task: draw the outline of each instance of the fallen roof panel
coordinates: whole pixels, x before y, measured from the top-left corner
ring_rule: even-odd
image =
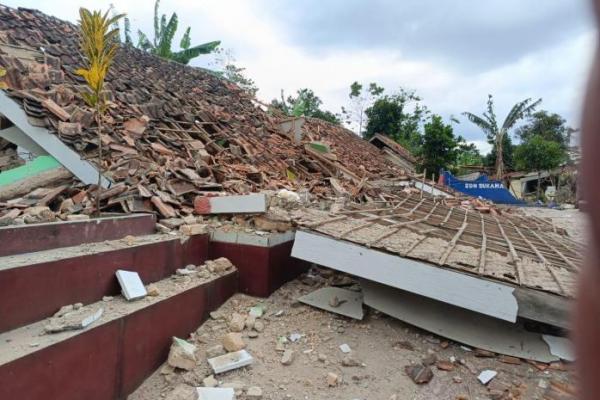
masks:
[[[354,206],[334,214],[314,209],[301,210],[296,215],[296,221],[301,227],[371,248],[377,249],[409,259],[424,261],[433,267],[449,269],[474,276],[550,293],[573,299],[576,291],[576,280],[584,247],[571,239],[562,231],[547,221],[505,213],[501,215],[479,213],[453,205],[444,200],[406,193],[398,196],[398,202],[366,207]]]
[[[516,322],[518,310],[517,301],[513,294],[514,287],[474,277],[450,270],[435,267],[426,263],[399,257],[320,234],[302,231],[297,231],[292,251],[293,257],[325,266],[360,277],[388,285],[486,315],[512,322]]]

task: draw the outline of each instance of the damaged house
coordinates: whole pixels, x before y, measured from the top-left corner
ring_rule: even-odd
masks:
[[[82,100],[83,80],[73,72],[81,65],[76,26],[33,10],[0,6],[0,66],[6,70],[7,91],[0,91],[0,176],[21,167],[20,152],[32,154],[29,166],[0,185],[0,300],[0,398],[126,398],[166,361],[172,342],[179,351],[179,369],[195,368],[194,349],[171,337],[186,337],[236,291],[264,298],[315,264],[349,275],[360,282],[362,304],[445,338],[492,352],[546,364],[567,359],[563,334],[569,329],[568,310],[575,295],[574,285],[581,263],[582,245],[550,221],[520,214],[438,190],[414,176],[415,158],[401,146],[378,134],[369,143],[345,128],[312,118],[282,119],[267,113],[263,106],[236,85],[199,69],[166,61],[131,47],[120,47],[106,82],[110,103],[101,139],[107,154],[102,161],[97,158],[98,143],[92,113]],[[239,344],[240,337],[227,334],[228,354],[236,368],[249,367],[253,358]],[[98,195],[103,218],[92,220]],[[225,372],[210,359],[215,374]],[[536,331],[525,329],[531,324],[545,327]],[[95,186],[101,172],[101,191]],[[65,316],[79,319],[65,323]]]

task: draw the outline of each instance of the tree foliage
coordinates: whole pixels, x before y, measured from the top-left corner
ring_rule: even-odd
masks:
[[[368,87],[362,87],[364,86],[356,81],[351,84],[349,96],[350,100],[350,105],[348,109],[342,106],[342,115],[344,116],[346,124],[351,125],[357,125],[357,133],[362,136],[364,134],[363,130],[366,124],[366,120],[365,109],[371,106],[375,99],[382,95],[384,91],[384,87],[378,86],[375,82],[370,83]]]
[[[514,156],[516,165],[518,169],[528,172],[538,172],[537,193],[537,198],[540,199],[541,179],[541,172],[557,168],[566,158],[566,152],[559,142],[547,140],[541,135],[533,135],[527,140],[516,147]]]
[[[124,15],[113,15],[109,17],[110,10],[103,14],[99,11],[91,11],[81,7],[79,11],[80,17],[79,25],[80,29],[80,47],[85,59],[85,66],[76,70],[76,74],[82,76],[86,82],[88,89],[81,94],[85,102],[94,109],[97,126],[98,154],[98,179],[96,195],[96,213],[100,216],[100,197],[102,190],[102,177],[101,173],[103,161],[102,144],[102,120],[107,104],[106,94],[104,92],[104,82],[112,62],[118,49],[118,39],[119,35],[118,22]]]
[[[194,46],[191,45],[191,28],[187,27],[185,30],[179,45],[180,49],[176,51],[172,50],[174,38],[178,28],[178,16],[173,12],[168,19],[166,14],[159,15],[159,4],[160,0],[156,0],[154,6],[154,35],[152,40],[142,31],[138,29],[138,38],[137,47],[165,59],[169,59],[184,64],[188,64],[192,59],[204,54],[210,54],[220,45],[220,41],[213,41]],[[129,18],[124,18],[124,42],[129,45],[133,45],[133,41],[131,37],[131,31]]]
[[[571,136],[576,130],[566,125],[566,120],[556,113],[552,113],[542,110],[532,114],[527,120],[526,124],[520,127],[516,131],[516,135],[525,143],[535,136],[538,136],[546,140],[556,142],[564,149],[568,148],[571,138]]]
[[[437,177],[441,169],[446,169],[455,164],[459,151],[459,141],[454,135],[452,126],[449,124],[445,124],[439,115],[432,115],[428,122],[424,124],[422,142],[419,153],[421,160],[421,171],[426,170],[429,175],[433,173]]]
[[[516,146],[514,156],[515,164],[518,169],[526,172],[550,170],[559,166],[566,159],[566,152],[557,141],[546,140],[542,135],[534,135],[520,145]]]
[[[302,116],[312,117],[324,120],[336,124],[340,124],[340,120],[338,116],[329,111],[321,109],[322,104],[322,100],[315,94],[313,90],[306,88],[298,90],[295,97],[293,96],[284,97],[283,89],[281,93],[281,100],[274,99],[271,101],[270,108],[278,110],[289,116],[297,117]]]
[[[217,73],[232,82],[236,83],[241,88],[253,96],[255,96],[258,90],[258,88],[253,80],[245,75],[245,69],[236,65],[236,61],[232,49],[225,49],[218,47],[215,51],[216,56],[214,62],[212,63],[217,69]]]
[[[530,115],[541,102],[541,98],[535,101],[529,98],[519,102],[514,105],[504,120],[501,126],[498,125],[494,108],[494,104],[492,95],[488,95],[487,107],[485,112],[481,116],[468,112],[463,113],[469,120],[483,130],[489,141],[496,148],[496,160],[495,165],[497,178],[501,179],[504,173],[503,147],[504,137],[508,135],[510,130],[522,119]]]
[[[483,158],[478,148],[472,143],[467,144],[462,137],[457,138],[458,145],[455,170],[462,172],[462,167],[473,166],[481,166],[483,163]]]
[[[105,79],[109,69],[118,49],[118,45],[116,39],[119,35],[119,30],[114,28],[115,23],[125,15],[122,14],[109,17],[108,10],[104,15],[99,11],[95,11],[91,12],[83,7],[79,9],[80,18],[79,22],[81,33],[80,47],[85,59],[85,66],[76,70],[76,74],[82,76],[86,82],[88,89],[82,95],[87,104],[100,112],[104,111],[106,100],[105,94],[103,92]]]
[[[399,143],[408,148],[411,152],[416,153],[421,143],[420,126],[429,112],[425,106],[421,104],[421,98],[416,95],[414,91],[406,91],[402,88],[398,93],[390,95],[384,95],[376,99],[372,105],[364,111],[368,119],[364,136],[367,140],[378,133],[388,136]]]

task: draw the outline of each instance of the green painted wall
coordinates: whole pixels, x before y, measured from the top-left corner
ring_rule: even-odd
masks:
[[[42,172],[60,167],[61,165],[56,159],[48,155],[43,156],[39,156],[32,161],[26,164],[6,171],[0,172],[0,186],[10,184],[29,177],[34,176]]]

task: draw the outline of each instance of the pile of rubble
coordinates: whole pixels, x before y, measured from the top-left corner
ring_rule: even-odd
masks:
[[[267,114],[256,101],[237,86],[204,70],[166,61],[132,47],[121,46],[107,78],[106,88],[110,101],[101,136],[106,155],[102,161],[97,159],[98,137],[92,111],[83,101],[84,81],[73,72],[82,65],[78,41],[78,28],[74,25],[43,14],[38,11],[0,6],[0,66],[6,69],[5,81],[9,88],[6,93],[24,109],[28,126],[45,128],[87,161],[99,167],[113,185],[101,194],[103,212],[157,212],[163,219],[192,214],[194,197],[208,193],[244,193],[285,188],[300,191],[305,190],[322,197],[341,190],[356,197],[368,193],[374,196],[379,191],[369,185],[367,181],[405,176],[405,171],[379,155],[379,150],[344,128],[309,118],[300,140],[281,129],[281,121]],[[85,187],[81,197],[95,197],[96,190],[94,185]],[[0,213],[23,203],[15,200],[12,204],[0,203]],[[93,202],[73,202],[83,204],[83,213],[93,212]],[[10,114],[1,118],[9,127],[12,123]],[[61,192],[62,199],[72,198],[73,194]]]
[[[326,269],[314,269],[297,280],[289,283],[265,300],[237,294],[218,310],[210,314],[211,318],[187,338],[175,338],[169,356],[161,368],[130,396],[131,400],[153,399],[160,396],[170,400],[196,399],[209,391],[229,399],[330,398],[334,399],[365,398],[391,399],[416,398],[474,399],[479,398],[502,399],[551,398],[571,399],[573,393],[571,364],[561,362],[545,364],[466,347],[416,329],[368,308],[362,321],[342,316],[337,311],[343,306],[339,303],[330,313],[303,304],[301,300],[316,289],[342,286],[349,291],[361,290],[353,279]],[[215,359],[227,360],[225,370],[215,369]]]

